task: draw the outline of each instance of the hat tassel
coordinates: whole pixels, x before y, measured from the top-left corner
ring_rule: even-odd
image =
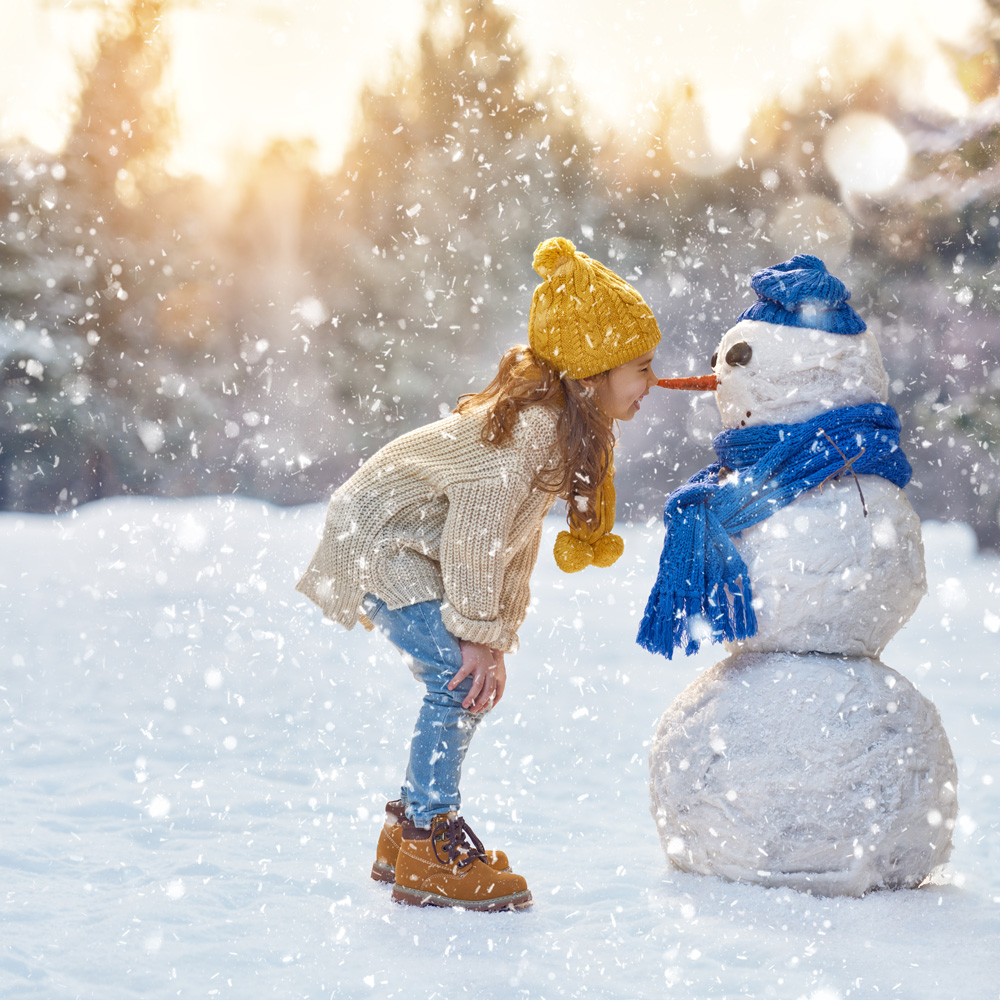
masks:
[[[590,565],[601,567],[611,566],[624,552],[624,541],[620,536],[611,532],[615,519],[616,497],[612,468],[597,493],[598,520],[595,528],[573,526],[569,531],[560,531],[554,546],[554,555],[558,568],[567,573],[577,572]]]

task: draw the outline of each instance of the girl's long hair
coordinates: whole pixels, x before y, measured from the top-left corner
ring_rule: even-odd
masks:
[[[482,391],[461,395],[454,412],[463,413],[482,406],[487,407],[482,439],[485,444],[500,447],[510,440],[520,411],[533,406],[546,406],[558,411],[557,433],[560,451],[556,463],[538,470],[532,486],[567,500],[567,522],[571,528],[594,528],[600,510],[595,498],[612,465],[614,438],[613,424],[597,405],[592,386],[585,386],[581,381],[562,377],[550,364],[534,355],[530,347],[518,346],[508,350],[501,359],[496,375]]]

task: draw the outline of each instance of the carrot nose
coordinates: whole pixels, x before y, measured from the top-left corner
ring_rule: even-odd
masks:
[[[657,385],[664,388],[700,391],[715,391],[717,387],[717,377],[714,373],[710,375],[665,379],[658,380]]]

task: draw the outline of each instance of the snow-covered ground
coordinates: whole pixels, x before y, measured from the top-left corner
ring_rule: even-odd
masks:
[[[119,499],[87,505],[72,516],[0,515],[0,997],[11,998],[504,998],[905,998],[980,1000],[1000,997],[1000,559],[975,554],[971,533],[961,525],[924,525],[930,593],[882,657],[937,704],[959,765],[960,815],[950,864],[921,890],[829,899],[681,874],[668,868],[648,806],[647,748],[659,715],[697,673],[725,655],[718,647],[671,663],[638,649],[633,638],[660,550],[660,525],[625,527],[626,556],[610,570],[563,576],[544,546],[519,654],[508,661],[508,695],[477,735],[466,770],[464,812],[487,845],[505,848],[533,891],[535,907],[517,915],[399,908],[368,875],[385,799],[395,795],[420,690],[383,639],[334,627],[291,588],[322,523],[321,506],[281,509],[251,500],[185,500]]]

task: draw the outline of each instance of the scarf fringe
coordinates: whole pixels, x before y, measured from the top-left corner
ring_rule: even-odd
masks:
[[[704,637],[697,634],[696,622],[701,621],[713,642],[743,640],[755,634],[758,625],[750,590],[748,572],[742,559],[737,555],[739,571],[735,577],[728,575],[705,590],[696,592],[689,589],[680,589],[668,582],[659,585],[664,578],[662,570],[658,584],[651,589],[637,638],[638,644],[651,652],[662,653],[670,660],[675,649],[682,648],[686,656],[697,652]]]

